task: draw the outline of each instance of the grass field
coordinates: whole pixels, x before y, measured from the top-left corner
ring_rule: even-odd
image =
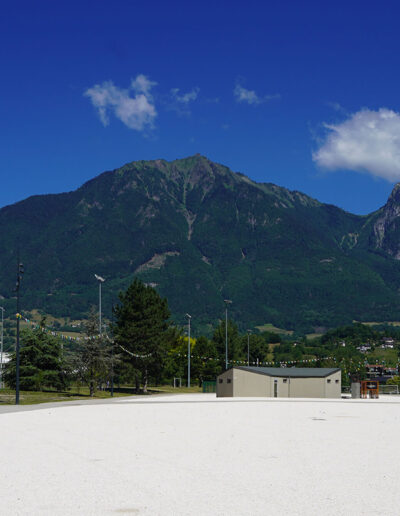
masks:
[[[368,354],[367,356],[369,363],[374,363],[378,362],[380,363],[384,362],[385,366],[396,366],[398,361],[398,353],[397,349],[388,349],[376,348],[374,352]]]
[[[312,340],[320,337],[324,334],[322,333],[309,333],[311,334],[306,334],[306,338],[310,340]]]
[[[261,332],[269,332],[276,333],[284,335],[292,335],[294,331],[290,330],[286,330],[281,328],[276,327],[273,325],[269,323],[260,326],[256,326],[257,329]]]
[[[88,387],[74,387],[66,391],[59,392],[55,391],[20,391],[20,404],[23,405],[37,404],[51,402],[95,399],[109,399],[111,395],[109,390],[103,391],[99,390],[95,393],[94,397],[90,398]],[[148,387],[148,395],[157,394],[178,394],[199,393],[203,390],[197,386],[177,388],[168,385],[164,386]],[[15,404],[15,391],[10,389],[0,389],[0,405],[7,404]],[[136,395],[134,388],[129,386],[125,386],[120,388],[114,387],[114,397],[120,397]]]
[[[370,326],[374,326],[386,324],[388,325],[395,326],[395,327],[400,326],[400,321],[384,321],[378,322],[380,321],[374,321],[364,322],[353,320],[353,323],[360,323],[364,325]]]

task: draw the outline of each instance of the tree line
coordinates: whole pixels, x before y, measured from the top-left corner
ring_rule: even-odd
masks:
[[[71,384],[87,385],[91,396],[100,388],[109,388],[112,379],[116,385],[134,385],[136,390],[146,392],[149,385],[172,383],[173,377],[180,377],[185,384],[187,376],[187,365],[188,339],[182,329],[171,324],[167,300],[161,297],[155,289],[135,279],[125,292],[120,292],[118,304],[113,308],[113,321],[105,331],[99,332],[98,316],[94,308],[90,313],[84,327],[85,336],[78,341],[64,341],[47,331],[45,318],[36,329],[24,329],[21,336],[20,369],[20,386],[22,390],[67,389]],[[228,321],[228,363],[255,364],[269,362],[303,365],[302,361],[313,358],[307,366],[341,366],[346,375],[359,370],[365,357],[355,348],[360,342],[369,341],[377,343],[382,336],[391,332],[388,328],[373,329],[361,324],[350,325],[332,330],[320,338],[310,341],[305,338],[295,341],[270,332],[249,334],[240,334],[238,327],[233,321]],[[191,339],[191,380],[200,385],[205,381],[212,380],[225,369],[226,321],[222,321],[215,329],[211,338],[201,336]],[[15,369],[16,359],[15,352],[5,366],[4,379],[8,387],[15,388]]]

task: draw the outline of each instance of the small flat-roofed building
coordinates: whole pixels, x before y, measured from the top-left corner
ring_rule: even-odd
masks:
[[[282,397],[305,398],[341,398],[341,370],[337,368],[286,368],[264,367],[244,367],[232,367],[217,377],[216,389],[217,397]]]

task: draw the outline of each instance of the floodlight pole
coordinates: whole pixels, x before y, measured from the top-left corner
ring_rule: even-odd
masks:
[[[1,312],[2,310],[1,327],[1,338],[0,357],[0,388],[4,387],[3,386],[3,347],[4,327],[4,313],[5,309],[2,307],[0,307]]]
[[[186,313],[186,317],[188,318],[188,376],[187,385],[190,389],[191,380],[190,375],[191,352],[191,343],[190,339],[191,323],[191,315],[187,314]]]
[[[114,303],[112,306],[112,339],[111,358],[111,397],[115,396],[114,395]]]
[[[24,267],[22,263],[19,263],[19,256],[18,258],[17,279],[16,283],[17,303],[17,312],[16,316],[17,320],[16,341],[16,395],[15,402],[18,406],[19,403],[20,377],[20,321],[21,317],[20,310],[20,287],[24,271]]]
[[[226,371],[228,368],[228,305],[233,302],[232,301],[227,299],[223,301],[226,303],[225,318],[225,361]]]
[[[95,278],[98,280],[99,284],[99,335],[103,334],[102,333],[102,311],[101,300],[102,302],[101,293],[101,286],[105,279],[100,276],[96,274],[95,273]]]
[[[249,359],[250,355],[249,350],[249,339],[251,332],[252,331],[248,329],[247,332],[247,343],[248,347],[247,352],[247,360],[248,364],[247,364],[249,367]]]

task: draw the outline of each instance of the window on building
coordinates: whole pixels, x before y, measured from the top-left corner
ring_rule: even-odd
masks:
[[[338,384],[339,382],[338,378],[337,380],[336,378],[335,383]]]
[[[287,383],[287,378],[284,378],[283,381],[283,383]]]
[[[329,379],[328,378],[327,383],[331,383],[331,379]]]
[[[223,379],[220,378],[219,381],[220,384],[223,383]]]
[[[231,383],[231,379],[229,377],[227,380],[227,383]]]

